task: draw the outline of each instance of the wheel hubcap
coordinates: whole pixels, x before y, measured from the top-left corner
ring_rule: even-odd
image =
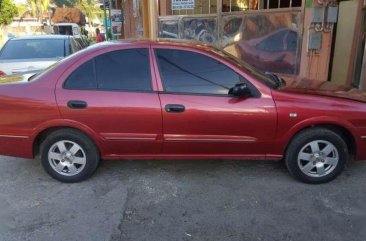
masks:
[[[308,143],[300,150],[297,161],[301,171],[305,174],[312,177],[322,177],[327,175],[333,171],[337,165],[339,160],[339,156],[337,148],[331,143],[327,141],[320,140],[316,140]]]
[[[79,173],[84,169],[86,162],[86,156],[84,151],[81,146],[74,142],[65,140],[61,140],[63,141],[59,141],[52,145],[48,153],[48,159],[50,164],[54,171],[55,171],[59,174],[66,176],[73,176]]]

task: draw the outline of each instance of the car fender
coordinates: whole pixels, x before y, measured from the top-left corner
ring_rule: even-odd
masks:
[[[352,135],[357,144],[358,143],[356,126],[355,128],[349,121],[337,117],[327,116],[317,116],[319,117],[314,117],[305,119],[297,123],[290,128],[286,133],[279,137],[278,138],[278,144],[282,143],[281,145],[283,148],[283,152],[284,152],[287,146],[296,135],[297,134],[303,130],[314,126],[325,125],[332,125],[341,127],[347,129]]]
[[[53,128],[73,128],[78,130],[84,133],[90,137],[92,141],[96,144],[102,156],[104,152],[103,146],[102,144],[103,140],[100,135],[99,135],[89,127],[79,122],[73,120],[65,119],[55,119],[43,123],[39,125],[35,128],[33,133],[31,136],[32,143],[35,143],[34,142],[40,133],[48,129]]]

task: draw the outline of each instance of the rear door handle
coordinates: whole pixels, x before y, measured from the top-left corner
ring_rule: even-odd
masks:
[[[183,112],[185,111],[185,107],[184,105],[176,104],[167,104],[165,107],[165,111],[168,112],[174,112],[178,113]]]
[[[67,102],[67,106],[72,109],[83,109],[87,108],[87,102],[78,100],[72,100]]]

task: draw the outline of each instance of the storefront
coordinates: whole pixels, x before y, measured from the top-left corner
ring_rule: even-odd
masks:
[[[360,30],[357,39],[356,46],[357,44],[356,50],[356,54],[354,67],[352,81],[352,85],[356,87],[358,87],[365,90],[366,88],[366,0],[365,0],[360,15]]]
[[[266,71],[270,71],[288,75],[297,75],[299,72],[302,36],[303,5],[301,0],[260,0],[190,0],[186,1],[172,0],[159,0],[158,35],[159,38],[182,39],[201,42],[212,45],[225,50],[236,56],[246,60],[256,67]]]
[[[366,88],[366,71],[365,36],[366,22],[364,0],[339,1],[335,0],[124,0],[120,1],[114,0],[124,13],[125,20],[120,38],[142,38],[183,39],[188,41],[205,43],[227,51],[262,70],[278,73],[291,80],[302,80],[305,86],[311,83],[320,84],[328,81],[337,84]]]

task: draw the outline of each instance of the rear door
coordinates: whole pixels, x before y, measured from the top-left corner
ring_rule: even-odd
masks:
[[[80,60],[72,70],[68,70],[64,81],[59,82],[56,92],[57,100],[63,118],[75,122],[93,130],[102,139],[105,154],[110,157],[121,155],[147,155],[161,153],[161,143],[157,138],[162,132],[162,121],[160,103],[158,95],[153,89],[150,64],[149,45],[136,48],[114,50]]]

